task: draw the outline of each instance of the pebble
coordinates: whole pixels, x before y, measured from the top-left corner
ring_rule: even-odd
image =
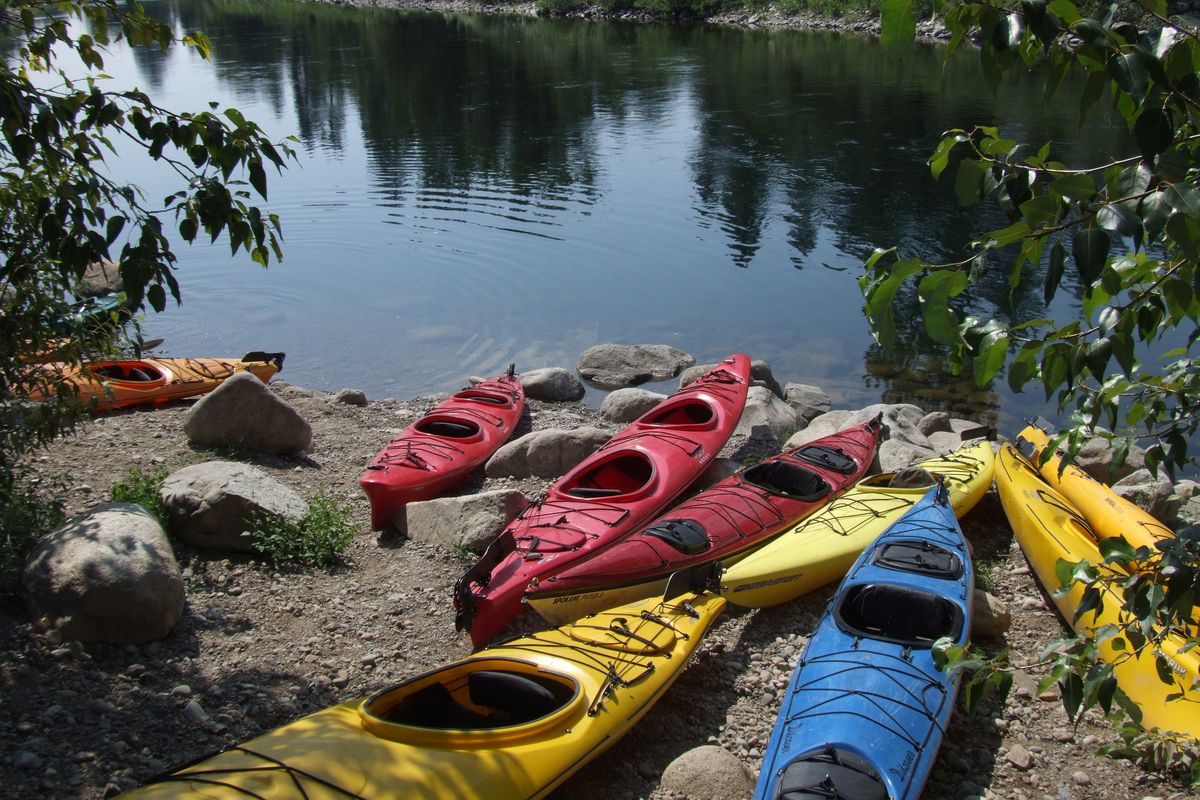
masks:
[[[1085,786],[1091,784],[1091,778],[1088,773],[1081,771],[1074,771],[1071,775],[1072,780],[1077,784],[1081,786]]]
[[[1019,744],[1015,744],[1009,751],[1006,756],[1007,761],[1018,769],[1023,770],[1029,770],[1033,765],[1033,754],[1023,746]],[[1032,778],[1037,776],[1029,776]]]
[[[181,684],[172,688],[170,694],[177,698],[184,698],[192,696],[192,691],[191,687],[185,684]]]
[[[28,751],[23,751],[16,756],[14,762],[15,766],[21,769],[30,770],[34,770],[40,768],[43,762],[41,758],[35,753]]]
[[[207,721],[208,716],[204,709],[197,701],[193,699],[188,702],[184,707],[184,713],[188,718],[197,723]]]

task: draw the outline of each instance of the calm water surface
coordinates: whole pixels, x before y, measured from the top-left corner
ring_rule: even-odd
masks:
[[[266,270],[229,255],[227,246],[181,248],[179,275],[185,302],[147,320],[146,335],[164,337],[170,355],[235,355],[254,349],[287,351],[286,380],[317,388],[359,387],[375,398],[454,390],[468,374],[493,375],[514,361],[520,369],[574,365],[579,352],[599,342],[670,343],[707,362],[739,350],[769,361],[780,380],[820,384],[842,405],[901,399],[999,418],[1005,427],[1042,406],[1040,393],[1011,397],[1005,388],[981,392],[955,382],[917,323],[904,330],[900,356],[877,354],[861,312],[860,265],[873,247],[896,245],[927,258],[958,258],[971,235],[1001,222],[958,209],[950,182],[934,184],[924,163],[943,129],[978,122],[1000,124],[1033,141],[1055,140],[1077,155],[1104,157],[1115,132],[1100,126],[1077,127],[1070,102],[1047,109],[1034,78],[1010,84],[995,98],[984,88],[973,57],[943,66],[937,47],[885,52],[874,40],[845,35],[426,14],[285,3],[259,4],[166,0],[149,7],[185,30],[207,31],[215,45],[211,63],[178,49],[168,54],[114,48],[106,66],[117,82],[137,84],[174,109],[199,109],[210,99],[238,107],[274,135],[298,136],[299,163],[271,183],[269,206],[283,217],[285,261]],[[1005,269],[972,301],[982,315],[1004,315],[1010,302]],[[173,186],[166,175],[138,164],[130,167],[155,198]],[[1039,281],[1018,288],[1010,299],[1024,312],[1041,313]],[[1056,316],[1078,313],[1070,292]]]

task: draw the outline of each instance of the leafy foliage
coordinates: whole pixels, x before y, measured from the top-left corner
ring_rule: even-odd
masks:
[[[983,125],[946,131],[928,161],[933,177],[950,180],[961,205],[973,205],[991,197],[1007,215],[1010,224],[977,237],[963,260],[934,264],[884,248],[872,255],[862,280],[867,314],[885,348],[895,340],[891,301],[902,284],[916,281],[922,318],[930,337],[949,347],[955,370],[970,370],[979,385],[986,385],[1004,370],[1014,392],[1036,383],[1066,411],[1071,405],[1074,430],[1102,425],[1121,430],[1127,446],[1135,434],[1148,441],[1147,466],[1181,467],[1190,461],[1188,442],[1200,424],[1200,370],[1192,350],[1200,317],[1200,190],[1196,184],[1200,135],[1200,41],[1194,21],[1166,15],[1165,3],[1147,0],[1143,24],[1137,26],[1111,11],[1098,18],[1085,17],[1071,0],[1033,1],[1018,4],[964,3],[946,12],[951,53],[970,38],[978,40],[981,68],[994,89],[1008,70],[1045,62],[1047,99],[1053,99],[1067,72],[1080,69],[1087,77],[1079,104],[1082,122],[1106,95],[1127,126],[1137,150],[1105,163],[1074,167],[1054,159],[1052,142],[1032,146],[1006,137],[998,128]],[[963,313],[962,295],[988,271],[1007,268],[1009,287],[1038,278],[1048,304],[1071,273],[1083,292],[1083,319],[1060,325],[1048,319],[1025,319],[1009,325]],[[884,4],[883,34],[895,42],[913,38],[913,27],[905,0]],[[1177,340],[1187,345],[1170,351],[1160,365],[1142,363],[1146,345]],[[1078,434],[1065,439],[1072,455],[1084,440]]]
[[[1101,164],[1070,166],[1054,159],[1053,142],[1031,145],[1007,138],[998,128],[980,125],[946,131],[928,161],[933,178],[946,178],[964,207],[992,198],[1007,216],[1008,224],[977,237],[963,260],[934,264],[884,248],[871,255],[862,281],[868,317],[885,349],[894,343],[893,297],[903,284],[916,282],[923,324],[932,339],[948,346],[956,371],[970,370],[979,386],[988,384],[1005,369],[1013,392],[1035,383],[1065,411],[1073,404],[1071,427],[1051,443],[1073,457],[1101,423],[1111,427],[1118,462],[1137,438],[1148,440],[1146,466],[1173,469],[1196,461],[1187,446],[1200,425],[1200,365],[1191,350],[1200,334],[1200,35],[1194,19],[1168,15],[1165,0],[1117,3],[1090,17],[1070,0],[1025,0],[1019,3],[968,2],[949,9],[945,17],[952,52],[969,40],[977,42],[984,76],[994,90],[1009,70],[1041,63],[1046,67],[1045,96],[1052,100],[1069,71],[1079,70],[1086,78],[1078,104],[1082,124],[1106,96],[1129,130],[1131,150]],[[1134,549],[1121,540],[1101,542],[1104,564],[1060,562],[1058,576],[1066,592],[1084,586],[1075,622],[1111,603],[1121,604],[1120,622],[1054,642],[1044,655],[1049,670],[1042,686],[1059,685],[1064,707],[1073,719],[1096,707],[1124,726],[1121,745],[1104,751],[1161,770],[1182,769],[1192,785],[1200,785],[1200,744],[1170,732],[1140,729],[1142,711],[1121,689],[1113,669],[1126,658],[1152,658],[1176,702],[1190,702],[1180,681],[1162,651],[1168,636],[1184,650],[1196,648],[1196,603],[1200,596],[1200,539],[1184,535],[1158,543],[1158,550]],[[1037,278],[1048,305],[1069,279],[1081,288],[1083,319],[1060,324],[1048,319],[984,320],[964,312],[967,291],[993,270],[1005,270],[1010,289]],[[946,651],[946,664],[975,672],[968,686],[1002,684],[1005,664]],[[914,31],[907,0],[884,4],[883,36],[891,42],[911,41]],[[1158,365],[1142,363],[1143,354],[1178,340],[1186,344],[1168,352]]]
[[[159,470],[151,474],[145,473],[136,468],[131,468],[126,478],[114,484],[110,491],[110,499],[115,502],[134,503],[144,508],[165,524],[167,517],[166,508],[161,496],[161,489],[166,476],[166,470]]]
[[[49,498],[15,473],[0,474],[0,593],[14,593],[18,589],[21,571],[26,557],[35,543],[65,520],[61,502]]]
[[[318,494],[311,502],[305,515],[295,520],[273,515],[260,515],[253,519],[248,533],[255,547],[272,562],[299,567],[326,567],[338,563],[341,554],[353,538],[354,529],[349,520],[349,511],[324,494]]]
[[[111,89],[103,74],[105,45],[122,38],[134,46],[167,48],[179,43],[207,57],[211,45],[201,33],[176,37],[171,27],[147,16],[140,5],[109,0],[15,0],[0,18],[0,29],[16,46],[0,63],[0,314],[0,468],[9,469],[17,456],[71,425],[85,409],[37,363],[51,353],[54,359],[74,363],[113,351],[112,336],[128,325],[128,314],[148,307],[161,312],[169,299],[180,300],[168,225],[183,242],[226,237],[233,255],[243,251],[260,266],[281,258],[279,218],[251,203],[252,193],[267,198],[267,167],[281,169],[294,154],[287,141],[275,143],[236,109],[210,103],[208,110],[178,113],[160,107],[141,89]],[[158,203],[148,200],[136,185],[120,181],[108,161],[118,139],[133,143],[151,160],[166,164],[178,174],[181,188]],[[73,306],[76,288],[90,263],[118,261],[125,313],[79,314]],[[56,398],[33,405],[23,399],[36,386]],[[67,54],[83,63],[83,75],[71,73]]]

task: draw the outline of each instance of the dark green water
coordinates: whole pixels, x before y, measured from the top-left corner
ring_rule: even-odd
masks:
[[[185,248],[180,261],[185,305],[148,320],[147,334],[165,337],[170,355],[227,355],[255,349],[288,351],[284,379],[319,388],[360,387],[373,397],[455,389],[468,374],[495,374],[515,360],[519,369],[573,365],[581,350],[600,342],[669,343],[707,362],[739,350],[771,363],[779,380],[820,384],[842,405],[901,399],[999,418],[1004,425],[1042,406],[1040,394],[1014,397],[955,382],[917,323],[905,327],[900,355],[887,359],[873,349],[856,280],[872,247],[896,245],[930,259],[959,258],[972,234],[1000,224],[998,216],[958,209],[950,182],[934,184],[924,163],[943,129],[985,121],[1037,142],[1053,139],[1081,158],[1102,158],[1117,134],[1104,126],[1077,127],[1073,101],[1046,107],[1037,78],[1018,80],[991,97],[970,55],[944,66],[937,46],[887,51],[872,39],[849,35],[410,13],[289,3],[255,4],[168,0],[149,6],[184,30],[201,29],[213,38],[214,59],[114,49],[107,66],[118,81],[137,83],[173,108],[197,108],[211,98],[237,107],[275,134],[299,136],[300,163],[271,185],[270,204],[285,220],[285,261],[267,271],[229,259],[227,246]],[[981,315],[1004,315],[1009,305],[1006,263],[972,302]],[[1040,313],[1040,283],[1019,287],[1012,298],[1023,313]],[[145,171],[151,197],[170,185],[162,175]],[[1056,316],[1077,314],[1078,303],[1067,297]]]

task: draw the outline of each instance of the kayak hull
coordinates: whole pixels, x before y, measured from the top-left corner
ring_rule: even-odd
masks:
[[[882,424],[876,419],[782,453],[718,482],[617,543],[559,573],[530,586],[524,600],[550,624],[559,625],[589,613],[641,597],[661,595],[673,573],[695,571],[688,583],[704,585],[715,561],[731,565],[802,519],[813,514],[863,477],[874,457]]]
[[[457,629],[468,630],[476,647],[488,642],[524,609],[521,598],[531,581],[543,580],[610,546],[661,512],[708,466],[732,433],[743,410],[750,379],[750,358],[740,354],[731,356],[639,418],[560,479],[522,513],[489,545],[480,560],[457,581],[454,592]]]
[[[931,646],[942,637],[963,645],[969,636],[972,611],[973,570],[966,543],[944,490],[936,486],[871,544],[850,569],[808,643],[795,670],[765,752],[755,794],[756,800],[776,800],[780,798],[865,797],[907,800],[919,797],[931,770],[954,704],[961,673],[947,674],[934,665]]]
[[[1006,444],[999,453],[995,479],[1002,503],[1016,537],[1038,581],[1052,598],[1061,616],[1079,633],[1093,632],[1106,625],[1124,625],[1130,617],[1121,611],[1122,598],[1116,590],[1104,588],[1102,609],[1074,618],[1083,596],[1083,585],[1076,584],[1061,594],[1055,566],[1061,558],[1074,563],[1085,559],[1097,566],[1105,561],[1098,546],[1098,535],[1071,501],[1044,481],[1036,468],[1016,449]],[[1115,666],[1114,673],[1119,687],[1143,710],[1142,726],[1180,733],[1191,738],[1200,738],[1200,718],[1195,711],[1200,694],[1191,684],[1200,676],[1200,649],[1183,650],[1187,639],[1183,634],[1169,633],[1154,653],[1143,651],[1134,656],[1132,649],[1115,650],[1113,637],[1099,643],[1099,658]],[[1173,681],[1161,681],[1156,656],[1160,655]],[[1168,698],[1176,693],[1182,696],[1177,701]]]
[[[32,400],[46,400],[51,394],[74,391],[81,401],[92,403],[97,410],[111,410],[133,406],[161,404],[208,393],[234,374],[243,371],[253,374],[265,383],[282,368],[284,354],[255,352],[238,359],[198,358],[152,358],[88,362],[75,366],[55,362],[42,365],[43,380],[29,390],[28,395]]]
[[[765,607],[787,602],[843,577],[865,547],[905,513],[927,493],[929,487],[895,488],[886,486],[892,475],[877,475],[863,480],[826,506],[724,571],[720,578],[720,593],[732,603],[746,607]],[[981,441],[963,447],[951,454],[926,460],[917,465],[944,479],[955,515],[960,518],[977,504],[991,484],[994,460],[991,442]]]
[[[436,498],[460,484],[512,437],[525,407],[524,390],[517,376],[506,374],[485,381],[456,393],[411,425],[376,455],[358,480],[371,505],[371,526],[374,531],[396,524],[396,516],[408,503]]]
[[[542,798],[625,734],[672,685],[723,608],[724,600],[710,594],[684,597],[671,602],[654,599],[619,608],[563,628],[524,637],[416,677],[362,699],[317,712],[242,745],[186,767],[128,795],[140,798],[295,798],[493,798],[497,800]]]

